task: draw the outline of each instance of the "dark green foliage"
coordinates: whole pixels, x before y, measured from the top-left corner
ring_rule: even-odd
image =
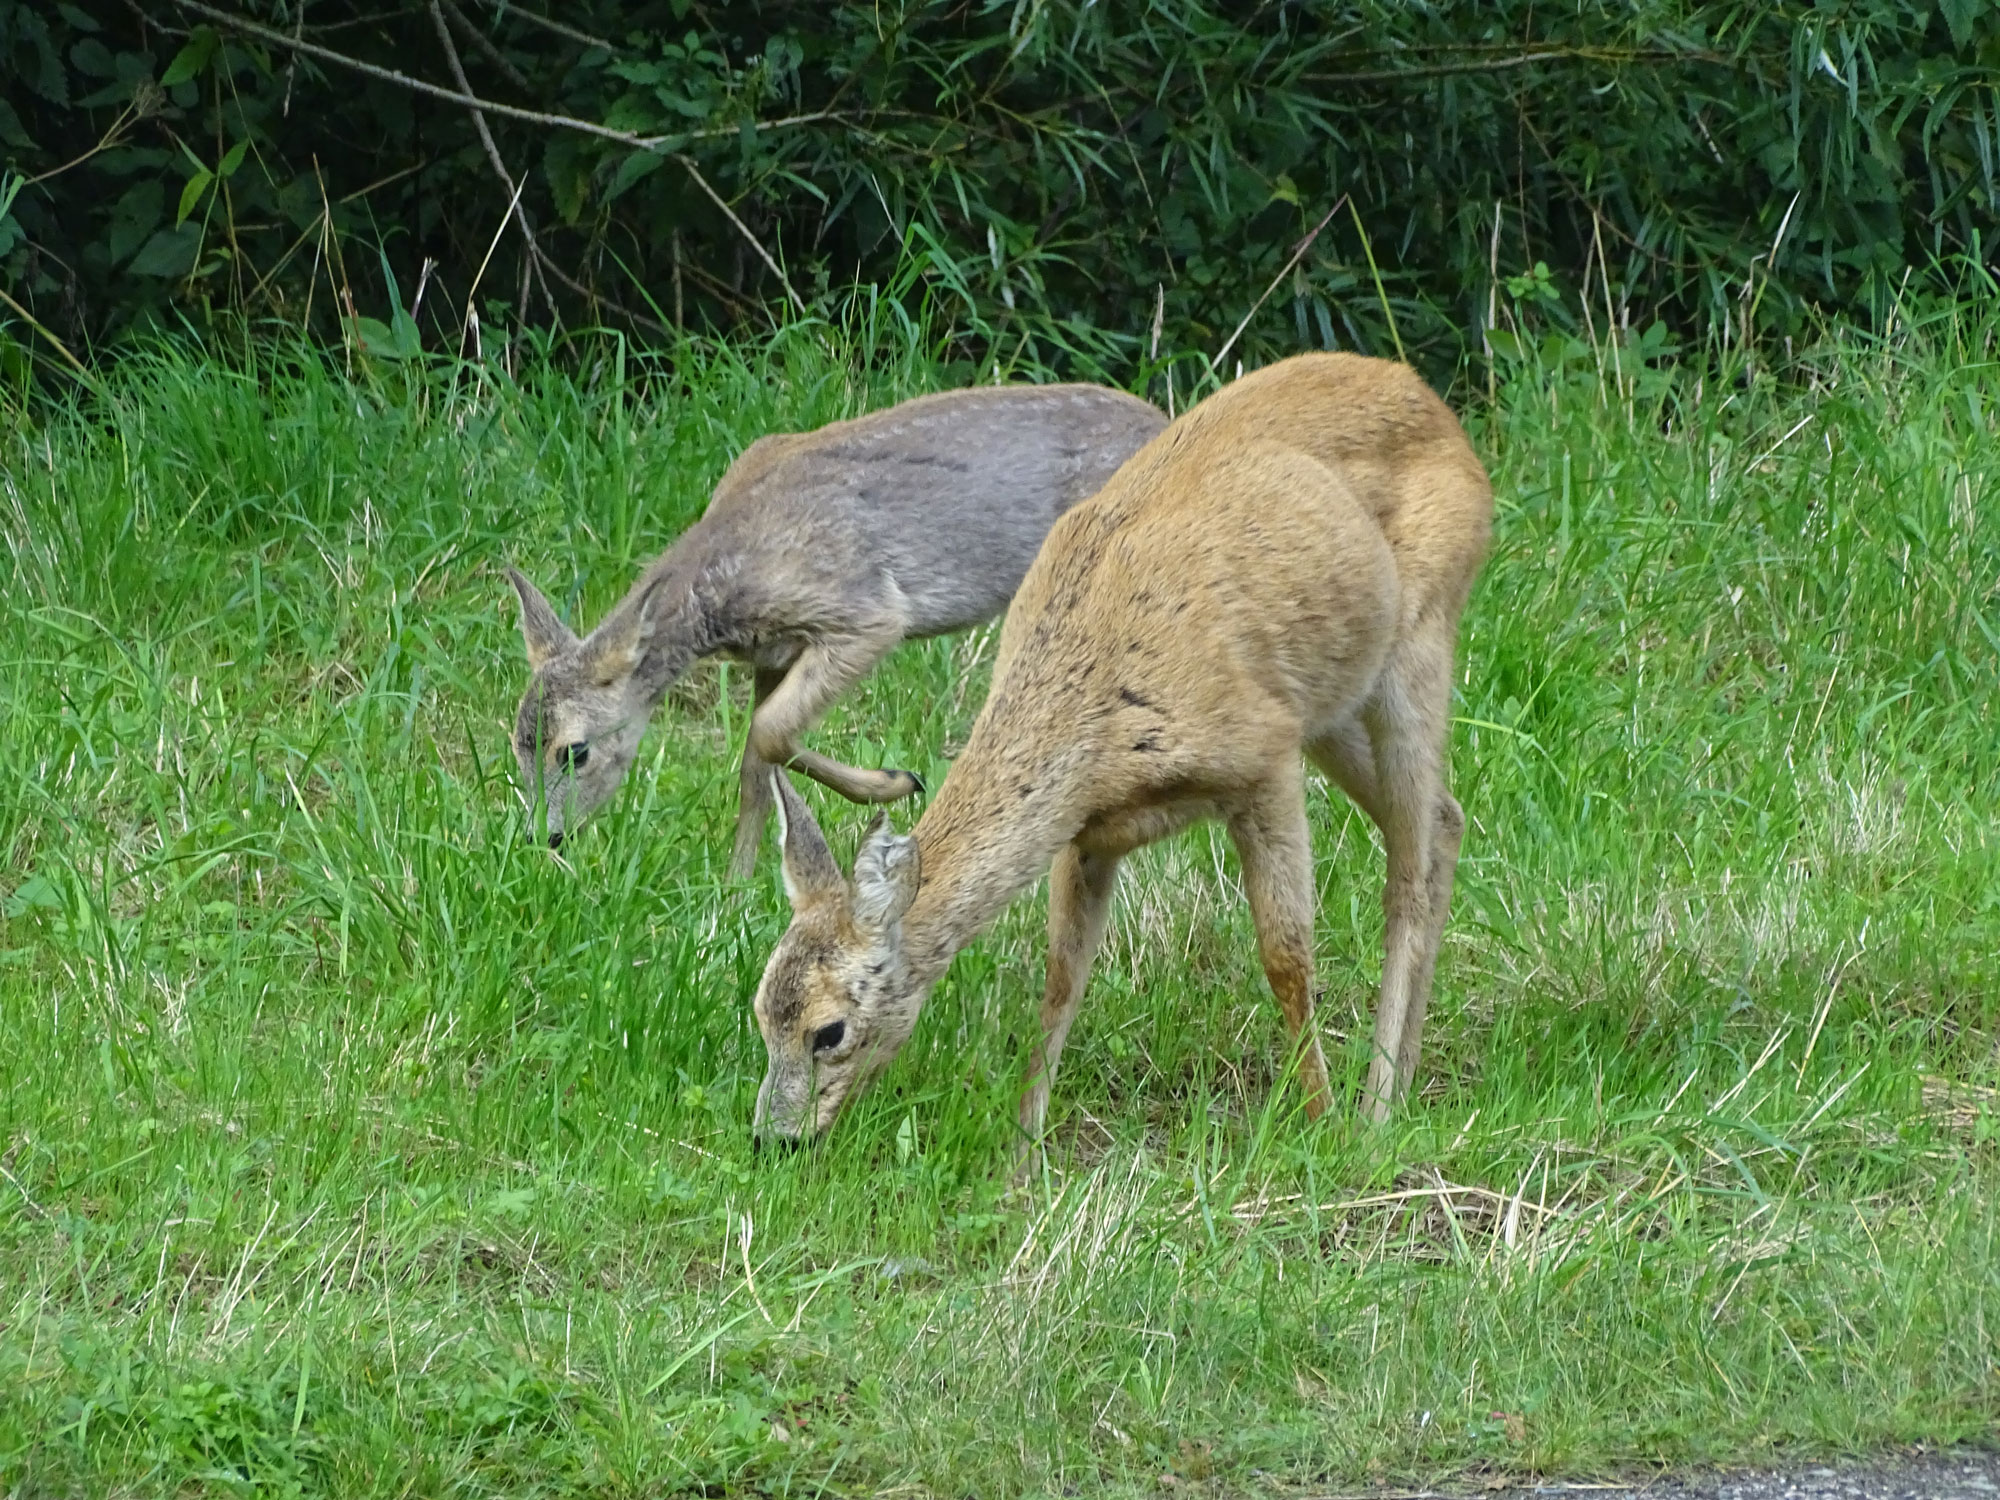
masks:
[[[858,281],[941,298],[986,353],[1062,364],[1139,351],[1159,308],[1170,347],[1215,351],[1267,286],[1274,290],[1238,347],[1254,358],[1307,345],[1409,350],[1436,369],[1478,342],[1495,278],[1550,267],[1551,306],[1579,327],[1661,316],[1679,327],[1797,332],[1816,303],[1844,311],[1886,301],[1909,268],[1989,251],[1999,144],[2000,10],[1976,0],[1662,0],[1559,8],[1526,0],[1328,0],[1240,5],[1092,0],[828,5],[797,0],[573,0],[553,26],[526,4],[460,0],[439,10],[481,98],[654,136],[686,163],[563,127],[491,116],[495,142],[550,261],[533,271],[498,178],[462,107],[264,40],[210,27],[175,0],[0,1],[0,144],[27,185],[0,226],[0,284],[61,338],[98,341],[146,318],[231,310],[331,331],[342,314],[378,353],[458,345],[470,285],[511,323],[612,316],[736,322],[780,293],[749,237],[783,262],[803,296]],[[454,86],[429,0],[225,0],[220,10],[441,87]],[[1279,276],[1295,243],[1348,194],[1293,273]],[[695,183],[688,161],[735,207],[739,229]]]

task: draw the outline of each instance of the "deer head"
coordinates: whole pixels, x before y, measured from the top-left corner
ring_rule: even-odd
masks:
[[[901,921],[920,885],[920,859],[915,839],[893,832],[884,813],[876,815],[856,856],[852,879],[844,879],[807,805],[783,773],[774,770],[785,888],[794,917],[768,963],[753,1004],[769,1066],[757,1100],[754,1127],[758,1140],[800,1144],[828,1129],[844,1105],[887,1065],[910,1034],[930,986],[913,978],[906,959]]]

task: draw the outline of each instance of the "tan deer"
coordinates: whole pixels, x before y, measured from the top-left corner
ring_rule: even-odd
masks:
[[[515,716],[514,750],[531,802],[531,827],[554,844],[617,791],[659,701],[697,658],[720,653],[753,666],[755,704],[742,762],[732,877],[750,874],[770,808],[770,766],[790,765],[857,802],[891,801],[921,789],[912,772],[854,767],[801,748],[799,740],[838,699],[904,639],[951,632],[990,618],[1003,609],[1056,517],[1092,492],[1167,421],[1155,407],[1121,392],[1085,384],[975,388],[932,395],[803,434],[768,435],[752,443],[723,476],[704,515],[658,558],[590,634],[579,639],[525,577],[511,569],[532,677]]]
[[[1458,620],[1489,542],[1491,485],[1452,413],[1406,365],[1327,353],[1290,359],[1240,379],[1180,417],[1054,527],[1019,589],[1003,628],[989,696],[961,755],[910,836],[898,836],[878,814],[845,881],[802,798],[777,774],[784,878],[795,916],[769,962],[753,1004],[769,1059],[754,1118],[759,1139],[801,1140],[821,1132],[907,1040],[928,993],[954,956],[1050,865],[1047,968],[1040,1036],[1018,1118],[1029,1142],[1040,1139],[1053,1077],[1107,921],[1120,859],[1205,817],[1223,819],[1238,851],[1265,972],[1290,1028],[1309,1117],[1328,1106],[1326,1067],[1312,1024],[1314,890],[1302,751],[1379,825],[1387,851],[1385,958],[1363,1107],[1378,1121],[1411,1082],[1465,822],[1443,775]]]

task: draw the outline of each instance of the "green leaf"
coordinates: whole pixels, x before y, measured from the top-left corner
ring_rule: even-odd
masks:
[[[566,224],[573,225],[578,222],[588,202],[591,183],[588,162],[574,137],[560,136],[551,140],[544,153],[543,168],[559,213]]]
[[[34,69],[27,71],[29,82],[38,94],[53,104],[66,107],[70,103],[67,78],[59,52],[49,34],[46,22],[30,9],[18,16],[17,23],[21,37],[33,45],[36,56]]]
[[[164,187],[158,179],[149,179],[133,185],[119,199],[112,212],[107,243],[113,264],[126,260],[156,229],[164,211]]]
[[[392,358],[396,357],[393,351],[394,341],[388,326],[377,319],[365,316],[356,316],[352,321],[352,332],[356,341],[364,351]]]
[[[415,323],[400,310],[393,316],[397,326],[392,327],[374,318],[359,315],[352,320],[352,332],[357,344],[367,354],[395,362],[415,357],[422,352]]]
[[[216,176],[226,179],[233,175],[243,160],[250,143],[247,137],[233,145],[222,159],[216,170]]]
[[[110,49],[94,38],[87,37],[72,46],[70,55],[73,65],[81,72],[93,77],[107,78],[115,76],[116,64]]]
[[[0,142],[23,151],[34,150],[34,142],[27,134],[15,109],[4,98],[0,98]]]
[[[416,358],[422,354],[421,331],[413,317],[399,307],[393,314],[391,324],[392,341],[398,358]]]
[[[64,904],[59,889],[44,876],[37,874],[28,877],[0,906],[0,912],[9,918],[17,918],[32,910],[62,910]]]
[[[1974,24],[1980,13],[1989,7],[1993,0],[1939,0],[1939,8],[1946,22],[1955,48],[1964,49],[1971,43],[1974,33]]]
[[[620,162],[605,196],[607,201],[615,199],[640,180],[660,168],[665,162],[664,156],[650,152],[634,152]]]
[[[60,3],[55,7],[59,16],[76,30],[86,32],[96,32],[102,29],[100,23],[86,12],[74,5],[66,3]]]
[[[211,27],[198,27],[190,39],[175,56],[160,80],[162,87],[170,87],[193,79],[205,68],[217,49],[218,35]]]
[[[191,269],[198,254],[202,238],[198,226],[184,223],[171,230],[161,230],[152,236],[127,268],[137,274],[168,278],[182,277]]]
[[[204,169],[189,178],[181,193],[176,219],[177,226],[185,223],[214,178],[214,174]]]

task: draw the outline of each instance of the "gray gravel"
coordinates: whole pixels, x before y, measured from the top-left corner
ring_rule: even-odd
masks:
[[[1586,1500],[1644,1496],[1646,1500],[2000,1500],[2000,1453],[1959,1450],[1947,1453],[1892,1456],[1852,1465],[1807,1465],[1782,1469],[1723,1471],[1638,1480],[1623,1484],[1550,1482],[1545,1485],[1483,1492],[1511,1500],[1563,1496]]]

